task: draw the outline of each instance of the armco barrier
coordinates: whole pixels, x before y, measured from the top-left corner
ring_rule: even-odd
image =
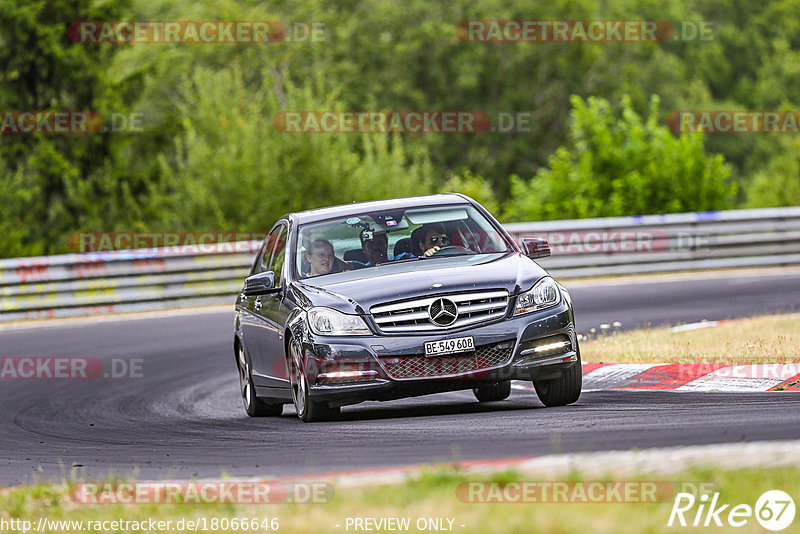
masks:
[[[800,207],[775,208],[570,220],[506,224],[506,229],[517,239],[530,236],[549,237],[552,256],[537,261],[554,276],[567,278],[709,269],[800,264]]]
[[[564,278],[706,269],[800,264],[800,207],[778,208],[506,224],[506,229],[517,239],[528,236],[542,236],[549,238],[553,255],[537,261],[554,276]],[[260,244],[256,240],[217,247],[204,246],[202,252],[176,254],[174,250],[157,249],[64,255],[0,260],[0,321],[136,311],[209,304],[232,304]]]
[[[0,321],[128,312],[187,306],[232,303],[260,245],[257,240],[217,246],[203,245],[201,253],[188,251],[177,254],[174,249],[138,249],[134,251],[116,251],[0,260]]]

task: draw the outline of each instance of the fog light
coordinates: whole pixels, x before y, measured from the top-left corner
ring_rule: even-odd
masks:
[[[366,370],[364,371],[339,371],[328,373],[322,373],[317,376],[318,379],[342,379],[346,378],[367,377],[377,376],[378,375],[377,371],[373,370]]]
[[[533,356],[537,358],[553,356],[570,351],[571,349],[571,340],[565,335],[557,335],[525,343],[529,347],[520,352],[520,357]],[[559,340],[554,342],[554,339]]]
[[[538,346],[534,347],[533,352],[539,354],[547,352],[555,351],[559,351],[564,348],[570,345],[570,341],[561,341]]]

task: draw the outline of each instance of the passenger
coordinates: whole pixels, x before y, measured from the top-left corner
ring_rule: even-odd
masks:
[[[362,251],[367,261],[354,261],[348,266],[357,269],[374,266],[389,261],[393,261],[408,258],[414,258],[412,254],[405,252],[389,259],[388,256],[388,234],[385,232],[381,232],[365,229],[360,232],[360,240],[362,244]]]
[[[372,266],[388,261],[388,234],[384,232],[377,232],[364,229],[360,234],[360,238],[362,246],[362,250],[367,259],[366,266]]]
[[[444,247],[449,246],[450,242],[443,224],[440,223],[426,224],[414,231],[418,240],[412,250],[425,251],[421,254],[428,257]]]
[[[306,253],[306,258],[310,266],[310,270],[307,276],[311,277],[323,275],[339,271],[332,244],[328,241],[323,239],[317,239],[311,245]]]

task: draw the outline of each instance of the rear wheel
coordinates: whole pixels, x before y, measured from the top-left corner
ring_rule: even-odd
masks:
[[[557,406],[562,406],[576,402],[580,396],[582,384],[582,375],[580,354],[578,351],[577,362],[563,372],[560,377],[554,379],[533,381],[534,386],[538,397],[543,404],[548,407]]]
[[[511,390],[511,381],[506,380],[473,388],[474,394],[478,401],[483,402],[501,401],[509,397]]]
[[[307,377],[299,343],[292,339],[289,348],[289,368],[291,391],[296,413],[303,422],[314,422],[335,419],[340,413],[340,407],[331,408],[327,403],[314,401],[310,395]]]
[[[282,404],[267,404],[257,397],[249,364],[246,358],[241,344],[238,344],[238,356],[237,360],[239,371],[240,390],[244,406],[247,414],[252,417],[276,416],[280,416],[282,412]]]

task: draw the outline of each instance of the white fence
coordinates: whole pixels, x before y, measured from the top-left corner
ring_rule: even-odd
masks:
[[[550,240],[553,256],[538,261],[555,277],[565,278],[707,269],[800,264],[800,207],[778,208],[506,224],[506,229],[517,239],[527,236],[544,236]],[[203,252],[176,253],[174,249],[155,249],[49,256],[0,260],[0,321],[110,313],[223,303],[233,303],[260,243],[249,241],[203,247]]]

